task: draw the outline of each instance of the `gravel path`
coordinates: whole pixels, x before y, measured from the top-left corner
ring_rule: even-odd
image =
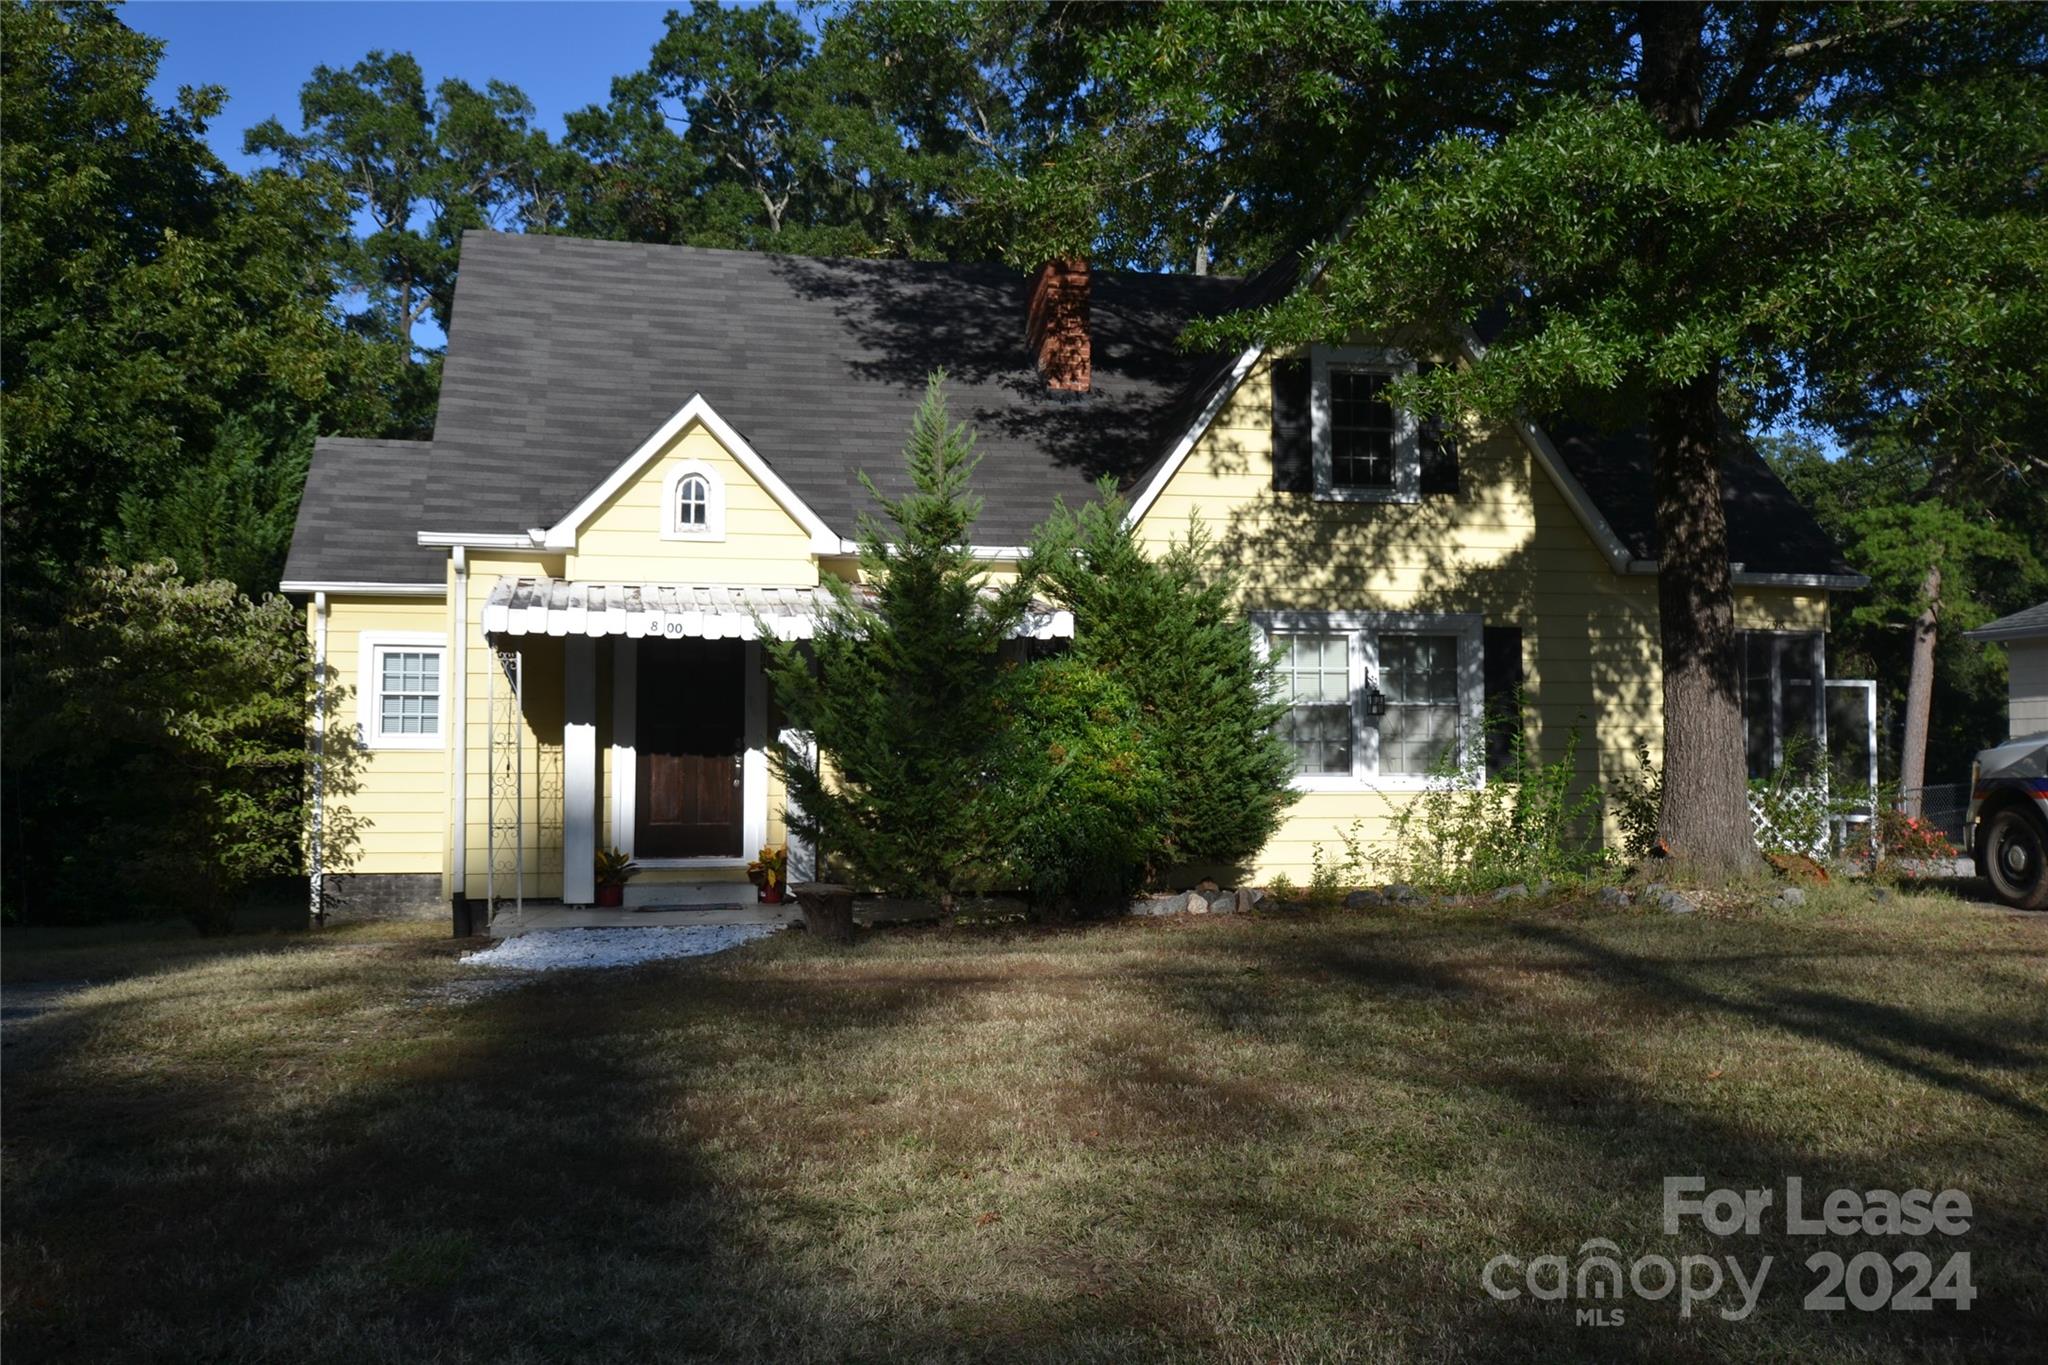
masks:
[[[534,972],[568,969],[622,967],[652,961],[709,955],[776,933],[779,926],[760,924],[663,927],[547,930],[524,934],[460,958],[467,966]]]

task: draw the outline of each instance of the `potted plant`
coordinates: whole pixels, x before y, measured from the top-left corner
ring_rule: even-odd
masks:
[[[756,860],[749,864],[747,871],[749,880],[758,888],[758,899],[763,903],[778,904],[783,902],[787,871],[787,850],[785,845],[764,845]]]
[[[622,907],[625,883],[640,871],[628,856],[616,847],[600,848],[594,856],[594,868],[596,893],[595,904],[600,907]]]

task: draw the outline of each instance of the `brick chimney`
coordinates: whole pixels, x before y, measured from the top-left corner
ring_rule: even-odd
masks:
[[[1086,259],[1054,259],[1040,266],[1032,285],[1027,315],[1027,347],[1048,389],[1058,392],[1086,393],[1092,385],[1092,354],[1090,330],[1090,267]]]

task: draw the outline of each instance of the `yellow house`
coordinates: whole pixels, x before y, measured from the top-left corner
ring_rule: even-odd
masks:
[[[1430,430],[1383,401],[1383,386],[1417,360],[1382,345],[1192,357],[1174,345],[1187,323],[1255,303],[1275,282],[1117,274],[1051,265],[1032,281],[1000,267],[816,259],[472,232],[466,235],[433,440],[319,442],[283,585],[304,599],[315,656],[353,692],[322,725],[355,728],[370,755],[348,809],[364,822],[359,858],[327,891],[357,906],[453,906],[457,923],[512,897],[591,903],[593,852],[616,845],[642,866],[628,904],[691,905],[740,900],[754,850],[785,838],[785,805],[768,761],[770,745],[803,743],[772,713],[757,630],[800,639],[812,630],[823,574],[850,576],[865,471],[884,492],[901,490],[900,452],[927,374],[945,367],[952,412],[979,435],[977,554],[1003,572],[1057,499],[1086,500],[1103,474],[1122,483],[1142,542],[1163,547],[1199,521],[1245,580],[1244,610],[1279,661],[1302,795],[1254,871],[1304,877],[1314,850],[1360,820],[1370,834],[1411,794],[1444,746],[1473,735],[1488,696],[1526,689],[1538,746],[1554,754],[1576,727],[1584,776],[1611,786],[1661,734],[1655,544],[1646,449],[1575,427]],[[1766,771],[1796,736],[1825,737],[1828,594],[1864,584],[1760,460],[1743,449],[1725,466],[1752,767]],[[1048,609],[1026,625],[1041,640],[1071,634],[1073,622]]]

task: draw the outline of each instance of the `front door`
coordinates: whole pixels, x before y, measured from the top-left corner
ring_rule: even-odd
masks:
[[[745,645],[738,640],[641,641],[638,665],[637,772],[635,855],[642,858],[735,857],[742,855],[745,688]]]

